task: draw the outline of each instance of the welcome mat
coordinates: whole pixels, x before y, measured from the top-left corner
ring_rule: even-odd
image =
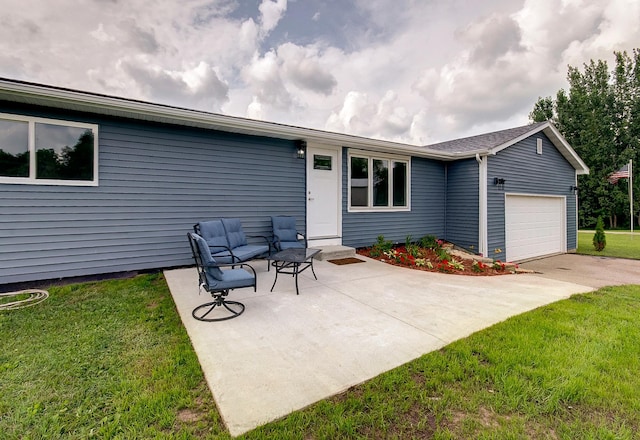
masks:
[[[344,265],[348,264],[361,263],[366,261],[353,257],[347,257],[349,258],[336,259],[330,260],[326,260],[329,262],[338,265]]]

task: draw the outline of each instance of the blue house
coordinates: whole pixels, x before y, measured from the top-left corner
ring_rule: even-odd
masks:
[[[189,265],[192,261],[185,234],[197,221],[225,217],[239,217],[248,235],[270,234],[270,215],[293,215],[313,246],[340,244],[355,247],[370,246],[379,234],[398,242],[431,234],[490,257],[513,261],[576,249],[577,243],[577,176],[589,170],[552,124],[546,122],[428,146],[416,146],[204,112],[0,78],[0,284],[153,269]]]

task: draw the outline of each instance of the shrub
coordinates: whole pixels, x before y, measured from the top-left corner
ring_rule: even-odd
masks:
[[[606,246],[606,239],[604,229],[604,225],[603,221],[601,217],[599,217],[596,224],[596,231],[593,238],[593,244],[596,251],[603,251]]]
[[[440,261],[449,260],[451,257],[449,253],[445,249],[441,248],[435,248],[434,251]]]
[[[422,237],[419,242],[421,247],[428,249],[435,249],[439,247],[438,245],[438,241],[436,237],[432,235],[427,235],[423,237]]]
[[[411,256],[415,258],[418,258],[422,256],[422,254],[420,250],[420,246],[412,242],[412,238],[410,234],[406,238],[405,246],[407,253]]]
[[[387,252],[391,251],[393,244],[391,241],[385,240],[383,235],[378,235],[376,243],[372,247],[370,253],[372,257],[378,257],[382,255]]]

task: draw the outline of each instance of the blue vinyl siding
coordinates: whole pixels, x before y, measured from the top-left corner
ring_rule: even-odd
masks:
[[[344,245],[355,247],[364,247],[372,245],[379,235],[384,235],[385,239],[404,244],[407,235],[411,235],[416,240],[425,235],[430,234],[440,237],[444,237],[445,211],[445,182],[444,163],[427,159],[411,158],[411,212],[348,212],[348,170],[347,149],[343,148],[343,175],[342,240]]]
[[[149,124],[47,111],[18,111],[15,107],[0,104],[0,111],[99,124],[99,187],[76,187],[6,184],[0,184],[0,284],[16,282],[168,267],[193,264],[186,234],[197,221],[226,217],[240,217],[247,235],[271,235],[270,215],[294,215],[300,229],[305,230],[305,163],[295,157],[295,147],[292,141],[234,134],[169,125]]]
[[[566,234],[568,250],[576,249],[576,198],[570,187],[575,184],[575,170],[571,165],[559,152],[544,133],[540,132],[488,158],[488,243],[489,257],[497,259],[504,258],[504,254],[495,252],[496,249],[505,250],[505,193],[515,193],[566,196],[566,211],[567,229]],[[541,138],[543,143],[543,155],[536,154],[536,138]],[[505,178],[506,182],[503,189],[493,184],[494,177]]]
[[[446,212],[446,230],[445,239],[461,247],[474,252],[479,252],[478,246],[479,192],[478,184],[479,172],[479,163],[474,159],[467,159],[454,162],[447,163],[447,189]]]

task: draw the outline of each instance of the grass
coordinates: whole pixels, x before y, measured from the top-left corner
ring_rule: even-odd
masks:
[[[633,234],[613,231],[617,233],[608,233],[605,231],[607,245],[604,250],[600,252],[595,250],[592,241],[594,232],[590,232],[580,231],[578,235],[578,254],[611,257],[636,259],[640,259],[640,233],[637,232]]]
[[[0,351],[0,436],[4,439],[29,438],[33,439],[140,438],[197,438],[209,434],[224,434],[225,430],[219,418],[196,357],[176,312],[168,287],[161,275],[147,275],[131,279],[49,288],[50,297],[44,303],[30,308],[0,313],[0,332],[2,336]]]
[[[640,431],[640,343],[640,286],[620,286],[573,297],[513,318],[379,376],[374,379],[246,434],[246,439],[459,438],[494,439],[542,438],[634,439]],[[0,313],[0,330],[3,336],[0,352],[0,432],[3,438],[166,438],[185,439],[196,438],[229,439],[161,275],[145,275],[133,279],[51,288],[49,300],[30,309]]]

